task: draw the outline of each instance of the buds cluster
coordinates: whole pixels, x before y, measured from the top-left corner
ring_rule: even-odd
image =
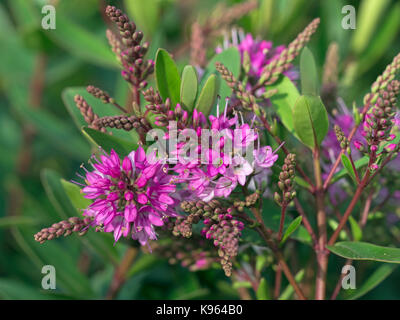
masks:
[[[106,132],[106,129],[103,127],[99,127],[97,123],[96,122],[99,118],[97,114],[95,114],[93,110],[82,96],[78,95],[75,95],[74,100],[77,107],[80,111],[85,121],[88,125],[91,128],[102,131],[102,132]]]
[[[363,135],[364,135],[371,152],[376,152],[380,143],[386,141],[391,141],[396,137],[391,132],[393,126],[395,113],[396,98],[400,90],[400,82],[397,80],[392,80],[386,87],[386,89],[379,90],[379,96],[374,106],[370,110],[368,114],[366,115],[363,128],[364,130]]]
[[[135,129],[139,134],[148,132],[152,128],[146,119],[147,118],[141,117],[137,117],[133,115],[129,116],[120,115],[118,116],[107,116],[99,118],[93,122],[98,127],[103,128],[107,128],[107,127],[111,128],[122,129],[126,131],[131,131],[129,130]]]
[[[250,195],[245,198],[245,201],[239,201],[239,200],[234,202],[234,206],[238,212],[243,212],[244,208],[247,207],[253,207],[256,203],[260,197],[260,194],[256,192]]]
[[[153,241],[150,245],[153,253],[167,259],[170,264],[175,264],[180,263],[182,266],[187,268],[191,271],[195,271],[209,268],[211,264],[218,261],[218,257],[209,242],[197,236],[193,236],[191,239],[175,238],[172,246],[170,241],[166,242],[159,242]],[[142,250],[146,251],[148,247],[142,247]]]
[[[145,61],[144,57],[148,50],[149,46],[148,42],[141,44],[143,37],[143,33],[136,29],[136,25],[130,21],[127,15],[122,13],[122,11],[113,6],[107,6],[106,13],[110,18],[117,25],[122,42],[119,40],[108,31],[107,35],[111,46],[114,52],[118,54],[118,58],[122,64],[124,68],[121,74],[125,79],[137,88],[143,88],[147,86],[147,82],[145,80],[154,70],[154,62],[150,60]]]
[[[246,110],[251,110],[253,105],[257,103],[254,96],[247,90],[245,88],[242,83],[235,78],[231,71],[228,70],[222,63],[218,62],[215,63],[216,69],[219,73],[220,73],[222,78],[226,81],[227,85],[234,91],[237,97],[242,103],[243,108],[248,109]]]
[[[183,109],[179,103],[175,107],[173,110],[170,99],[168,97],[164,103],[159,93],[155,91],[151,86],[150,88],[143,92],[145,100],[149,103],[146,107],[146,109],[156,115],[155,120],[155,125],[162,127],[166,127],[170,121],[177,121],[177,126],[180,128],[185,128],[190,125],[189,120],[189,115],[187,111]],[[195,116],[198,110],[194,110],[193,115],[193,122],[195,122]]]
[[[380,94],[380,90],[385,90],[388,85],[394,78],[397,71],[400,70],[400,52],[393,60],[391,64],[388,65],[382,75],[378,76],[377,80],[372,84],[371,88],[371,92],[364,96],[364,103],[365,105],[370,104],[374,104],[377,100]]]
[[[64,220],[54,224],[51,227],[43,229],[34,235],[35,240],[43,244],[47,240],[51,240],[63,236],[65,237],[70,235],[73,233],[78,233],[79,237],[87,233],[88,227],[92,221],[92,218],[86,217],[83,219],[76,217],[72,217],[67,220]]]
[[[291,63],[300,52],[303,47],[308,43],[310,39],[312,34],[314,34],[320,22],[320,18],[316,18],[297,36],[295,40],[290,43],[288,47],[283,50],[278,58],[273,60],[265,66],[258,84],[262,85],[266,85],[274,83],[278,79],[279,75],[286,71],[291,67]]]
[[[197,223],[201,219],[204,223],[204,227],[200,233],[208,239],[212,239],[214,246],[218,247],[218,254],[220,258],[220,262],[224,271],[227,276],[231,276],[232,264],[232,259],[237,255],[239,239],[242,231],[244,227],[243,223],[233,218],[233,212],[232,208],[224,208],[218,200],[214,199],[207,203],[203,201],[183,201],[181,204],[181,208],[186,212],[191,214],[186,218],[190,221],[185,225],[181,220],[178,228],[174,228],[174,234],[188,234],[188,226],[191,229],[193,223]]]
[[[114,103],[114,99],[110,97],[110,95],[106,92],[98,88],[91,85],[88,85],[86,89],[88,93],[89,93],[95,97],[96,98],[100,99],[103,103],[107,104],[110,103]]]
[[[294,184],[295,170],[296,162],[296,158],[295,154],[288,154],[284,161],[284,165],[282,166],[282,170],[279,176],[278,186],[282,194],[275,192],[274,196],[274,200],[281,206],[289,204],[295,197],[297,193],[293,190]]]
[[[335,125],[334,128],[335,133],[338,141],[340,144],[340,148],[343,150],[347,150],[347,149],[349,146],[349,142],[346,136],[343,131],[340,127],[341,126]]]

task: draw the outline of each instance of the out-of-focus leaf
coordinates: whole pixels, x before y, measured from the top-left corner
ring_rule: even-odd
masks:
[[[209,78],[212,73],[218,76],[220,85],[218,92],[222,99],[223,102],[226,97],[230,97],[232,93],[232,90],[221,77],[215,66],[215,62],[222,62],[227,69],[232,72],[233,76],[238,79],[240,74],[241,60],[239,51],[236,47],[232,47],[223,51],[212,58],[204,72],[204,73],[200,82],[200,90],[204,87]],[[213,110],[212,114],[215,114],[215,110]]]
[[[359,225],[356,221],[351,215],[349,218],[349,220],[350,224],[353,238],[354,241],[360,241],[362,238],[362,231]]]
[[[15,217],[11,216],[13,217],[1,217],[0,220],[0,228],[6,227],[7,228],[11,226],[25,225],[25,224],[29,225],[33,225],[38,223],[39,221],[36,220],[30,217],[19,216]]]
[[[156,56],[155,67],[155,71],[157,86],[161,96],[164,100],[170,97],[173,109],[180,100],[180,93],[181,79],[176,64],[167,51],[163,49],[158,49]]]
[[[354,31],[353,39],[351,44],[353,49],[355,53],[361,53],[367,46],[370,42],[373,35],[376,27],[380,25],[378,22],[390,2],[389,0],[383,0],[379,1],[371,0],[362,1],[358,12],[356,28]]]
[[[348,300],[354,300],[359,298],[363,296],[372,290],[382,282],[389,276],[391,275],[393,271],[397,268],[397,265],[391,264],[384,264],[374,271],[374,272],[369,278],[363,281],[361,286],[348,296],[345,298]]]
[[[102,39],[79,26],[69,19],[63,16],[61,12],[57,11],[56,24],[56,29],[52,30],[48,30],[48,35],[52,40],[72,54],[90,63],[96,64],[100,66],[116,68],[118,65],[116,58],[109,47],[107,45],[105,39],[106,39],[105,34]]]
[[[108,259],[112,262],[117,263],[119,258],[116,249],[113,245],[114,242],[111,236],[110,237],[103,233],[92,233],[88,232],[82,239],[91,249],[101,256],[108,260]],[[61,179],[61,184],[66,194],[74,207],[76,212],[79,216],[83,209],[88,207],[92,201],[88,199],[84,198],[80,188],[78,186],[63,179]]]
[[[14,107],[22,118],[27,122],[32,124],[36,129],[42,138],[50,142],[57,149],[77,159],[81,159],[87,157],[89,149],[88,148],[88,144],[64,122],[55,117],[51,114],[44,110],[34,109],[21,104],[16,104]]]
[[[216,75],[212,74],[207,80],[200,94],[196,104],[196,109],[201,112],[207,117],[210,113],[214,105],[217,94],[218,88],[218,83],[217,81],[218,79]]]
[[[132,141],[130,141],[101,132],[97,130],[86,127],[82,127],[82,131],[88,138],[91,142],[98,146],[100,146],[109,154],[112,148],[118,153],[120,157],[127,156],[129,153],[137,148],[137,140],[132,139]]]
[[[281,245],[290,237],[292,233],[296,231],[299,226],[300,226],[302,221],[302,217],[300,216],[297,217],[297,218],[292,221],[286,230],[284,234],[280,243]]]
[[[360,58],[357,62],[357,68],[358,74],[368,70],[372,66],[376,63],[383,54],[386,53],[389,47],[393,42],[393,41],[399,33],[400,21],[399,17],[400,15],[400,3],[398,2],[393,5],[385,18],[383,22],[377,30],[376,35],[371,39],[371,43],[366,49],[364,54]]]
[[[319,97],[310,95],[302,95],[297,100],[293,109],[293,122],[295,131],[304,144],[312,149],[319,147],[322,141],[325,137],[329,128],[329,122],[326,108]]]
[[[145,270],[147,270],[157,263],[159,261],[155,255],[151,254],[142,254],[134,263],[130,270],[128,271],[127,276],[131,277]]]
[[[290,299],[294,291],[293,287],[289,284],[284,290],[281,295],[280,294],[279,300],[286,300]],[[295,279],[297,283],[301,282],[305,274],[304,269],[302,269],[295,275]]]
[[[0,278],[0,298],[8,300],[42,300],[46,299],[46,295],[39,291],[39,286],[36,287],[30,286],[21,282],[5,278]]]
[[[66,219],[76,215],[76,209],[72,205],[69,199],[65,193],[63,187],[61,183],[61,176],[56,172],[52,170],[48,169],[44,169],[41,173],[41,177],[42,183],[49,198],[53,205],[57,211],[61,219]]]
[[[180,95],[181,101],[183,105],[187,110],[191,111],[193,110],[194,104],[197,94],[197,90],[198,82],[196,69],[190,65],[186,65],[182,73],[182,78]]]
[[[263,277],[260,282],[256,294],[257,300],[270,300],[269,290],[267,282],[265,278]]]
[[[295,134],[294,130],[292,109],[300,95],[296,87],[290,79],[286,76],[282,76],[279,81],[268,87],[268,89],[276,89],[277,93],[270,98],[271,102],[280,119],[287,130],[293,134]]]
[[[143,31],[146,36],[152,35],[156,30],[159,20],[159,12],[160,0],[148,0],[144,1],[132,0],[125,0],[124,3],[128,14],[132,19],[138,27],[138,29]]]
[[[357,242],[345,241],[343,242],[339,242],[334,245],[327,247],[331,252],[335,254],[348,259],[357,260],[368,260],[385,262],[390,263],[400,263],[400,248],[385,247],[376,245],[370,243],[362,242]]]
[[[317,70],[314,58],[312,52],[306,47],[304,47],[300,56],[300,72],[301,84],[302,94],[305,95],[309,94],[310,95],[319,95]]]

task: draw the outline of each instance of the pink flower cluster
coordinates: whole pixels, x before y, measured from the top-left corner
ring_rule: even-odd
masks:
[[[105,232],[113,232],[117,242],[122,234],[125,238],[129,235],[142,244],[146,244],[149,239],[153,240],[157,237],[153,226],[163,226],[163,216],[176,216],[174,208],[177,202],[172,196],[177,187],[172,183],[172,176],[168,174],[164,164],[146,157],[144,149],[140,146],[137,151],[133,151],[121,161],[117,153],[113,149],[109,155],[104,152],[100,156],[100,160],[93,156],[92,171],[85,169],[86,173],[84,179],[86,183],[82,190],[86,198],[95,200],[84,212],[84,215],[93,217],[93,225],[103,227]]]
[[[202,136],[202,128],[209,127],[217,133],[224,133],[219,136],[216,145],[212,146],[212,137],[205,144],[200,142],[195,151],[197,156],[187,161],[185,143],[179,144],[177,152],[178,158],[178,163],[173,169],[178,175],[177,180],[181,183],[187,184],[185,190],[190,190],[192,199],[200,199],[204,201],[209,201],[215,197],[228,197],[238,185],[244,186],[250,176],[260,173],[261,171],[269,168],[274,164],[278,157],[269,146],[257,149],[251,148],[258,137],[257,133],[251,128],[251,125],[245,123],[239,124],[237,113],[233,118],[227,117],[227,102],[223,114],[219,115],[219,106],[218,104],[216,116],[210,115],[207,120],[203,114],[195,109],[193,113],[193,118],[199,120],[194,122],[194,129],[199,140],[204,139]],[[228,148],[228,154],[223,147],[229,143],[232,148]],[[206,157],[205,161],[201,161],[202,153]],[[251,152],[250,158],[246,153]],[[197,123],[199,126],[195,127]]]

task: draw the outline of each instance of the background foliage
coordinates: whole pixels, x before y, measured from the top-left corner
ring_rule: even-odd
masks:
[[[90,155],[90,145],[71,116],[76,110],[68,107],[74,95],[63,88],[83,86],[90,84],[104,88],[121,102],[127,101],[127,85],[119,75],[119,70],[114,57],[106,42],[103,12],[107,3],[123,7],[151,42],[149,57],[155,58],[157,48],[162,47],[175,54],[180,74],[188,61],[188,53],[183,50],[189,41],[191,24],[197,19],[204,20],[219,1],[231,5],[241,1],[189,0],[106,1],[96,0],[55,0],[57,15],[56,30],[41,30],[41,7],[48,2],[42,0],[2,0],[0,4],[0,262],[0,299],[26,299],[105,298],[115,269],[127,249],[125,244],[114,246],[112,237],[91,232],[81,239],[74,236],[40,245],[34,241],[33,234],[41,228],[66,217],[76,215],[77,204],[70,201],[66,194],[73,196],[77,191],[73,185],[59,180],[63,177],[68,180],[74,176],[76,170]],[[288,44],[314,17],[321,17],[321,26],[308,46],[313,53],[317,64],[317,72],[321,72],[328,46],[333,41],[338,42],[340,57],[340,81],[339,94],[349,106],[354,101],[359,103],[371,84],[400,49],[400,2],[393,0],[331,1],[283,0],[260,0],[259,9],[238,21],[237,25],[254,34],[278,44]],[[219,299],[238,298],[237,288],[247,284],[232,284],[219,268],[193,273],[180,266],[170,266],[167,261],[141,253],[128,273],[129,277],[116,298],[123,299]],[[371,299],[400,299],[400,271],[398,267],[379,287],[362,297]],[[47,264],[55,265],[57,272],[57,291],[45,291],[41,289],[41,267]],[[359,277],[378,272],[381,280],[392,272],[396,265],[382,266],[377,262],[356,264]],[[353,4],[357,11],[357,30],[344,30],[341,25],[342,7],[347,4]],[[308,248],[299,247],[299,258],[310,256]],[[335,257],[338,276],[345,259]],[[386,234],[382,231],[380,239],[375,239],[375,243],[386,244]],[[337,281],[337,276],[329,280],[331,288]],[[394,245],[400,247],[400,237]],[[400,233],[398,225],[394,233]],[[294,63],[299,66],[299,57]]]

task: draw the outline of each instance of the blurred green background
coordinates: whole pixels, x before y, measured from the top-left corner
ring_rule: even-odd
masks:
[[[127,86],[120,76],[119,70],[105,37],[106,24],[103,12],[108,3],[124,9],[145,34],[145,39],[151,42],[150,57],[154,57],[157,48],[162,47],[175,54],[180,68],[188,62],[189,52],[185,49],[190,38],[191,24],[198,19],[203,22],[221,2],[229,6],[241,1],[189,0],[151,0],[141,1],[63,0],[55,1],[33,0],[0,0],[0,298],[11,299],[100,299],[105,297],[115,269],[128,247],[123,244],[113,245],[112,237],[93,233],[82,238],[74,236],[56,240],[40,245],[34,241],[33,234],[45,226],[77,213],[71,205],[60,206],[60,202],[67,201],[59,189],[59,178],[72,179],[81,163],[87,160],[91,151],[90,145],[74,123],[63,103],[62,92],[65,87],[93,85],[103,88],[123,104],[127,101]],[[395,0],[368,0],[358,1],[260,0],[258,9],[237,21],[236,25],[264,39],[272,40],[275,45],[287,44],[315,17],[321,17],[321,25],[309,44],[321,72],[329,43],[338,42],[340,58],[339,69],[340,80],[339,93],[349,107],[354,100],[360,105],[371,84],[400,50],[400,2]],[[206,271],[190,272],[183,267],[168,265],[168,261],[140,253],[128,274],[129,278],[116,297],[120,299],[237,299],[238,295],[231,282],[219,268]],[[400,270],[398,269],[375,290],[363,297],[373,299],[400,299]],[[41,267],[47,264],[55,265],[57,274],[57,291],[41,290]],[[48,3],[56,6],[56,30],[41,29],[41,7]],[[356,30],[342,29],[342,6],[352,4],[357,10]],[[209,50],[210,57],[215,46],[222,42],[220,37]],[[338,259],[337,275],[343,264],[343,259]]]

